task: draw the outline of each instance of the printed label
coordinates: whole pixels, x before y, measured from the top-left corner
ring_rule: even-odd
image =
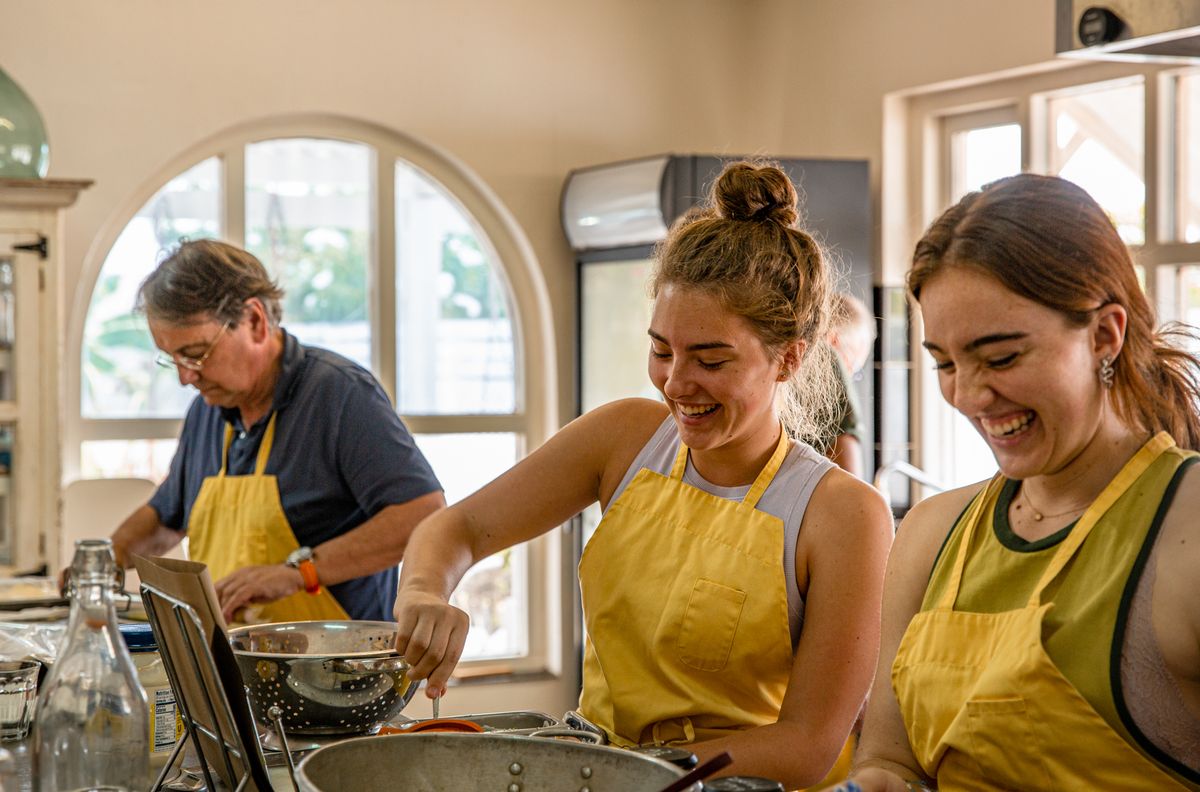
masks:
[[[151,710],[151,727],[152,753],[169,753],[174,747],[181,731],[182,724],[178,715],[172,690],[168,688],[154,690],[153,702]]]

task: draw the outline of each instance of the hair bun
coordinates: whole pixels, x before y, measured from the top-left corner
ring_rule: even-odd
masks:
[[[789,227],[793,226],[799,218],[797,191],[788,176],[776,166],[757,166],[748,162],[739,162],[727,166],[713,187],[712,202],[718,216],[731,220],[773,222]]]

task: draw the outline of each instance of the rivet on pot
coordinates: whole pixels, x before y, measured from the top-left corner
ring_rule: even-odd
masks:
[[[592,775],[592,770],[589,766],[585,766],[581,768],[581,776],[585,779],[589,779]]]
[[[518,775],[523,772],[523,768],[521,764],[514,762],[509,767],[509,772],[513,775]]]
[[[520,784],[514,782],[508,786],[508,792],[520,792],[521,788]]]

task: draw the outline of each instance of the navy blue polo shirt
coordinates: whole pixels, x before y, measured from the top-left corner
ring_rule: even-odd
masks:
[[[264,472],[277,477],[283,510],[301,546],[315,547],[355,528],[387,506],[402,503],[443,488],[372,374],[353,362],[328,350],[305,346],[285,332],[282,366],[271,410],[277,413],[275,437]],[[226,424],[234,427],[226,475],[252,475],[270,412],[250,427],[243,427],[238,410],[209,406],[198,396],[189,407],[169,474],[150,501],[163,525],[183,532],[204,478],[218,474]],[[353,619],[391,620],[398,574],[394,567],[375,574],[329,586],[329,590]]]

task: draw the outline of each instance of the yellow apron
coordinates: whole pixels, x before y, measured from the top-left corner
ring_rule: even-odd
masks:
[[[585,651],[580,713],[605,730],[612,742],[621,746],[679,744],[713,738],[777,720],[793,662],[783,563],[783,520],[754,508],[789,452],[789,438],[781,431],[778,447],[741,502],[725,500],[682,482],[689,448],[681,444],[669,478],[642,468],[607,512],[582,555],[579,572],[588,637]]]
[[[1042,645],[1043,619],[1054,603],[1042,603],[1042,592],[1070,562],[1097,522],[1158,456],[1175,443],[1162,432],[1144,445],[1101,493],[1062,542],[1023,609],[997,613],[953,611],[973,533],[980,522],[985,503],[992,502],[1004,479],[998,475],[974,501],[964,517],[965,530],[946,591],[933,609],[915,614],[902,640],[892,670],[893,684],[915,757],[942,790],[1184,790],[1188,789],[1134,748],[1103,719],[1054,664]]]
[[[243,567],[283,563],[291,552],[300,546],[285,515],[280,499],[277,477],[263,474],[273,444],[277,414],[272,414],[260,445],[253,475],[227,476],[226,471],[233,430],[227,423],[223,443],[221,468],[215,476],[206,477],[202,484],[188,521],[189,557],[208,566],[212,579],[216,581]],[[326,587],[322,586],[316,596],[303,590],[274,602],[251,606],[258,611],[255,621],[274,622],[309,620],[349,620],[349,616]]]

